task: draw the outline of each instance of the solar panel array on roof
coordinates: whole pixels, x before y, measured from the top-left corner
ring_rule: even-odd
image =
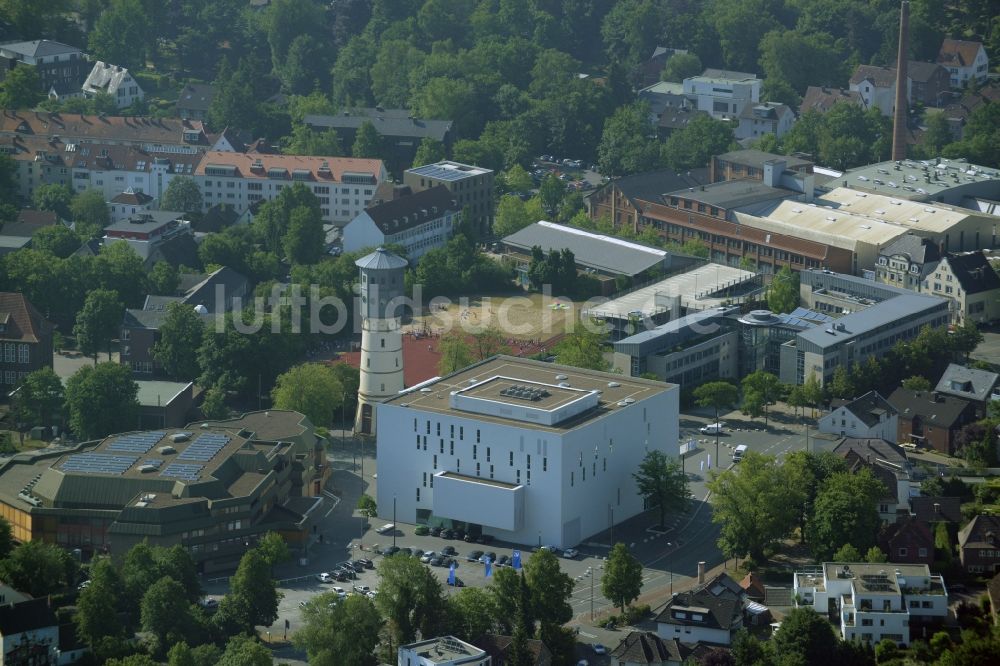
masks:
[[[138,456],[124,455],[117,455],[88,452],[69,456],[62,464],[60,469],[65,472],[109,474],[118,476],[124,473],[138,460]]]
[[[123,435],[118,437],[105,448],[110,451],[121,451],[140,454],[148,452],[166,434],[162,431],[151,431],[149,432],[134,433]]]
[[[199,464],[195,464],[173,463],[160,472],[160,477],[168,477],[188,481],[197,481],[204,466]]]
[[[177,460],[187,460],[205,462],[211,460],[230,440],[230,436],[217,433],[205,433],[200,435],[178,456]]]

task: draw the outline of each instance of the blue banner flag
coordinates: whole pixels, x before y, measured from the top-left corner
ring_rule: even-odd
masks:
[[[492,575],[492,562],[490,558],[486,558],[485,563],[485,577],[489,579]]]
[[[514,550],[512,554],[512,566],[514,570],[520,570],[522,565],[521,564],[521,552],[518,550]]]
[[[448,584],[454,587],[455,583],[455,568],[456,566],[454,562],[450,566],[448,580]]]

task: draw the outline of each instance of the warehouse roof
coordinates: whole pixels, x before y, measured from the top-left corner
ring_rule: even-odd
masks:
[[[922,161],[904,160],[897,164],[891,160],[849,170],[830,183],[845,183],[851,187],[872,191],[879,191],[897,197],[922,201],[927,200],[942,192],[971,183],[994,181],[1000,189],[1000,174],[997,169],[971,164],[963,159],[939,159]]]
[[[577,265],[607,273],[634,276],[650,268],[662,265],[668,256],[668,252],[641,244],[546,221],[539,221],[503,238],[505,245],[530,253],[533,247],[538,246],[547,253],[568,248],[574,254]]]

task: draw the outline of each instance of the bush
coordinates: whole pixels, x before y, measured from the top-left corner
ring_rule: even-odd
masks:
[[[620,619],[617,615],[613,615],[597,623],[597,626],[608,629],[615,629],[620,624]]]
[[[414,530],[414,534],[418,536],[423,536],[428,535],[430,531],[428,526],[424,525],[418,525]]]
[[[650,606],[647,604],[639,606],[627,606],[623,615],[621,618],[621,623],[625,625],[634,625],[641,621],[650,614],[651,610]]]

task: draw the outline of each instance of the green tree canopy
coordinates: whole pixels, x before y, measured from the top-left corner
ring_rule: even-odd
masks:
[[[88,189],[75,195],[70,205],[70,214],[74,224],[74,229],[81,238],[85,240],[95,237],[109,224],[110,214],[102,192],[95,189]]]
[[[81,242],[76,233],[62,224],[40,228],[32,237],[32,248],[42,252],[48,252],[61,259],[67,258],[80,248]]]
[[[31,540],[18,545],[6,558],[0,561],[0,577],[9,585],[34,597],[42,597],[68,587],[74,580],[77,567],[69,552],[56,544],[46,543],[39,540]]]
[[[619,108],[605,123],[598,150],[598,163],[602,174],[613,176],[629,175],[653,170],[660,162],[660,144],[655,138],[655,129],[651,121],[649,104],[643,102],[638,102]]]
[[[303,626],[296,631],[294,638],[295,645],[306,652],[311,666],[373,666],[377,663],[375,649],[378,643],[383,621],[378,611],[369,599],[363,596],[353,595],[341,600],[333,593],[323,593],[309,600],[302,612]]]
[[[734,143],[732,126],[728,123],[714,119],[707,115],[697,114],[687,126],[671,134],[662,147],[662,161],[671,168],[677,170],[684,170],[706,166],[712,156],[726,152]]]
[[[262,553],[255,548],[247,551],[241,559],[236,572],[230,581],[230,590],[220,603],[217,615],[220,626],[226,627],[231,631],[251,635],[257,625],[271,625],[278,618],[278,604],[282,596],[277,590],[270,574],[270,566]]]
[[[111,0],[109,7],[101,13],[89,35],[89,51],[94,58],[128,68],[134,71],[140,71],[145,68],[148,45],[154,41],[154,27],[150,21],[150,14],[140,0]]]
[[[637,599],[640,593],[642,584],[642,564],[635,556],[630,553],[627,546],[623,543],[615,543],[612,548],[605,565],[605,569],[601,584],[602,594],[625,614],[625,607]]]
[[[824,666],[834,666],[841,663],[838,647],[838,640],[829,621],[809,607],[799,607],[791,610],[782,622],[781,626],[772,639],[775,652],[792,664],[804,664]]]
[[[877,507],[880,499],[887,492],[883,484],[872,475],[869,470],[865,469],[856,474],[844,473],[834,474],[824,483],[816,497],[812,516],[807,525],[807,539],[817,561],[829,561],[834,552],[843,544],[852,544],[860,552],[866,552],[876,541],[880,520]]]
[[[170,181],[162,197],[160,208],[164,210],[188,213],[200,213],[203,205],[201,190],[192,178],[185,176],[174,176]]]
[[[153,346],[152,353],[154,358],[172,378],[189,381],[197,377],[200,371],[197,353],[203,342],[206,328],[204,321],[190,305],[179,302],[168,303],[166,317],[160,327],[160,337]]]
[[[447,620],[446,603],[441,583],[428,568],[424,566],[415,558],[401,556],[388,558],[382,561],[378,569],[379,585],[375,604],[388,624],[396,645],[412,641],[418,630],[423,635],[438,635],[438,631],[443,628]]]
[[[660,78],[664,81],[680,83],[687,78],[701,74],[703,70],[703,66],[699,57],[693,53],[674,53],[666,62]]]
[[[442,160],[446,157],[445,147],[443,143],[430,137],[424,137],[418,147],[413,162],[413,167],[417,167],[438,162]]]
[[[455,594],[448,597],[449,612],[451,619],[450,624],[459,638],[468,641],[476,640],[480,636],[497,632],[496,624],[497,610],[494,597],[488,589],[473,587],[466,587],[461,589]]]
[[[7,109],[31,109],[43,99],[42,83],[35,66],[21,65],[9,71],[0,86],[0,106]]]
[[[118,614],[123,590],[121,578],[111,559],[107,557],[100,557],[92,561],[90,569],[90,583],[79,595],[76,604],[77,611],[74,617],[77,628],[77,635],[91,646],[96,645],[101,638],[122,636],[124,629]]]
[[[598,370],[608,370],[609,364],[605,358],[603,345],[604,337],[602,333],[590,331],[583,328],[566,335],[555,346],[556,361],[561,364],[582,368]]]
[[[61,380],[51,368],[44,367],[28,374],[20,384],[18,389],[12,399],[12,410],[17,422],[26,426],[59,424],[64,397],[64,388]]]
[[[306,415],[314,424],[325,427],[332,424],[344,399],[343,387],[330,365],[317,363],[306,363],[293,367],[278,377],[272,393],[272,397],[276,408],[298,411]]]
[[[542,549],[534,553],[524,567],[527,586],[530,593],[532,614],[540,623],[561,625],[572,619],[572,608],[569,602],[573,591],[573,579],[561,570],[558,559],[551,551]]]
[[[82,440],[100,438],[112,433],[134,430],[137,422],[138,408],[138,386],[132,377],[130,367],[109,362],[82,367],[66,381],[65,402],[71,430]]]
[[[772,281],[767,297],[768,308],[775,313],[790,313],[799,305],[799,280],[798,273],[793,273],[789,267],[782,267]]]
[[[646,499],[649,506],[658,508],[660,525],[666,525],[666,513],[674,511],[684,513],[688,509],[691,495],[686,476],[681,470],[678,461],[667,457],[663,452],[652,448],[646,454],[638,469],[633,475],[638,493]]]
[[[70,206],[73,196],[73,191],[69,186],[60,184],[44,184],[37,187],[32,197],[32,201],[35,207],[40,210],[56,212],[59,217],[64,219],[68,219],[70,215]]]
[[[98,352],[102,347],[107,351],[109,360],[111,360],[111,341],[118,335],[125,309],[116,292],[103,289],[98,289],[88,293],[82,310],[78,313],[73,331],[79,348],[85,355],[92,356],[96,362]]]
[[[195,620],[183,586],[167,575],[156,582],[143,593],[141,604],[141,625],[143,630],[149,632],[155,639],[158,653],[165,653],[169,646],[192,634],[195,624]]]
[[[352,149],[352,156],[359,158],[377,158],[381,157],[382,151],[382,138],[371,121],[365,120],[357,130],[354,143]]]

